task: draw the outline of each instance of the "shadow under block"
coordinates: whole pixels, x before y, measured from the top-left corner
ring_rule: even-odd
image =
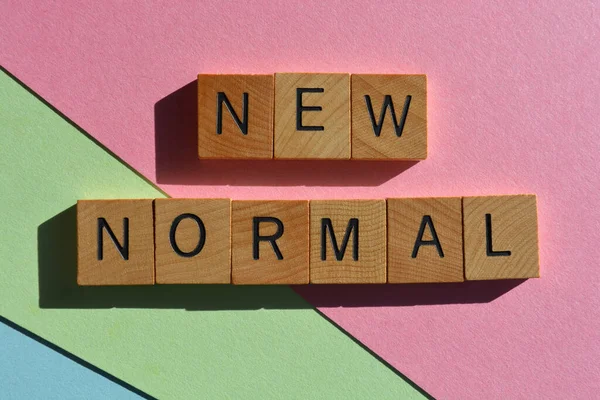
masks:
[[[351,78],[352,124],[352,159],[373,159],[422,160],[427,158],[427,80],[426,75],[375,75],[353,74]]]
[[[309,210],[308,201],[232,201],[232,284],[307,284],[309,280]]]
[[[467,280],[523,279],[539,277],[538,235],[536,195],[514,195],[510,196],[469,197],[463,198],[464,246],[465,256],[465,275]]]
[[[273,159],[273,115],[274,75],[199,75],[198,77],[198,154],[200,159]]]
[[[310,202],[310,283],[386,283],[386,200],[316,200]]]
[[[142,200],[81,200],[77,202],[77,266],[77,281],[79,285],[154,285],[154,242],[153,199]]]
[[[388,283],[417,283],[460,282],[464,281],[463,264],[462,219],[461,197],[447,198],[400,198],[387,199],[387,226]]]
[[[230,241],[231,201],[227,199],[156,199],[154,204],[155,216],[155,244],[156,284],[229,284],[231,280],[231,245]]]
[[[349,159],[351,154],[350,149],[350,74],[298,73],[276,73],[275,78],[275,104],[274,157],[281,159]]]

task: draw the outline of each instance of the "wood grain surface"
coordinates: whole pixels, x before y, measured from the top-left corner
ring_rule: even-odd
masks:
[[[77,205],[77,281],[79,285],[154,285],[154,232],[152,199],[141,200],[78,200]],[[126,260],[108,233],[106,225],[100,225],[99,219],[103,219],[114,234],[118,244],[122,247],[127,258]],[[124,224],[128,224],[128,235],[124,235]],[[102,260],[99,259],[99,248],[102,253]],[[102,246],[98,246],[101,236]]]
[[[388,246],[387,250],[388,260],[388,283],[396,283],[459,282],[463,281],[462,209],[460,197],[446,198],[387,198],[387,208]]]
[[[309,214],[308,201],[234,201],[232,203],[232,283],[237,284],[307,284],[309,277],[309,269],[308,220]],[[254,258],[254,245],[253,222],[254,218],[276,218],[282,223],[282,235],[274,241],[282,259],[279,259],[275,249],[271,242],[265,240],[257,241],[258,245],[257,251],[258,260]],[[263,221],[258,223],[257,232],[261,237],[278,234],[278,226],[274,221]]]
[[[198,76],[198,154],[200,159],[269,159],[273,157],[273,141],[274,79],[273,75],[202,75]],[[222,117],[221,134],[217,134],[218,92],[224,92],[240,122],[244,122],[244,93],[247,93],[247,133],[243,134],[226,103],[222,102]],[[173,141],[177,139],[174,132]]]
[[[386,283],[386,200],[315,200],[310,202],[310,283]],[[347,246],[341,260],[337,259],[329,228],[323,229],[323,218],[330,220],[336,238],[337,250],[341,252],[348,227],[352,219],[358,220],[358,258],[354,260],[354,239],[352,235],[356,234],[356,229],[350,230],[348,237]],[[323,233],[325,234],[325,258],[323,261],[322,247]]]
[[[231,201],[227,199],[155,199],[155,247],[156,283],[175,284],[226,284],[231,282],[231,245],[230,241]],[[171,232],[175,233],[173,237],[176,248],[183,254],[178,254],[171,242]]]
[[[539,277],[538,235],[536,195],[513,195],[511,196],[463,197],[465,269],[466,280],[519,279]]]
[[[426,75],[381,75],[353,74],[351,78],[352,118],[352,159],[369,159],[382,160],[386,159],[407,160],[422,160],[427,158],[427,80]],[[393,106],[396,122],[392,117],[391,106]],[[381,120],[384,103],[387,104]],[[382,128],[377,132],[379,136],[375,135],[378,127]],[[389,95],[389,104],[385,103]]]
[[[350,74],[296,73],[276,73],[275,78],[275,116],[274,157],[282,159],[350,159],[350,148]],[[322,130],[298,130],[298,117],[301,117],[302,127],[322,127]],[[303,107],[321,107],[321,110],[307,110],[298,113],[298,104],[299,98]],[[306,92],[299,94],[297,89],[320,90],[320,92]]]

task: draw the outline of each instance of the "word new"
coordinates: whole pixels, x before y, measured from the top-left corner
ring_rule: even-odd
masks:
[[[512,195],[506,196],[364,200],[265,201],[232,201],[228,199],[82,200],[77,202],[78,284],[83,285],[127,285],[228,283],[239,284],[291,284],[460,282],[466,280],[515,279],[539,277],[536,195]]]
[[[425,75],[386,75],[303,73],[278,73],[273,75],[198,75],[198,154],[201,159],[335,159],[424,160],[427,156],[427,84]]]

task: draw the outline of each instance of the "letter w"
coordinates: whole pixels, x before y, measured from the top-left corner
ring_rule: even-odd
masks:
[[[403,131],[412,97],[411,95],[407,95],[405,101],[400,121],[397,120],[391,95],[385,95],[382,108],[378,122],[375,121],[375,117],[371,99],[369,95],[364,96],[372,124],[374,133],[376,137],[380,136],[387,108],[389,107],[397,137],[401,137]]]

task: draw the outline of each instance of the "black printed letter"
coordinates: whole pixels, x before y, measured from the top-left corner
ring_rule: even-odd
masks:
[[[180,215],[173,220],[170,230],[169,234],[169,238],[171,246],[175,253],[182,257],[190,258],[195,256],[200,253],[205,243],[206,236],[206,232],[205,227],[201,219],[197,216],[193,214],[186,213]],[[194,249],[189,252],[185,252],[180,249],[176,242],[175,236],[177,227],[181,221],[188,218],[194,220],[198,226],[199,232],[199,239],[198,243]]]
[[[98,218],[97,223],[97,260],[103,260],[103,229],[105,229],[112,241],[115,245],[120,254],[124,260],[128,260],[129,250],[129,218],[123,218],[123,245],[120,244],[117,239],[112,230],[105,219],[106,218]]]
[[[350,235],[354,229],[353,240],[353,260],[358,262],[358,245],[359,221],[356,217],[350,219],[346,229],[341,248],[338,247],[337,240],[333,228],[331,218],[321,218],[321,260],[326,261],[326,230],[329,232],[335,256],[337,261],[341,261],[343,258],[346,250]]]
[[[416,259],[420,246],[425,245],[435,245],[440,257],[441,258],[445,257],[440,243],[434,226],[430,215],[424,215],[420,226],[416,241],[415,242],[413,250],[411,257]],[[423,237],[426,226],[428,226],[430,230],[432,236],[432,240],[423,240]]]
[[[512,251],[494,251],[492,241],[492,221],[491,214],[485,214],[486,222],[486,252],[487,256],[510,256]]]
[[[284,233],[284,226],[281,220],[277,218],[273,217],[253,217],[253,259],[258,261],[259,257],[259,241],[266,241],[270,242],[273,249],[276,255],[278,260],[282,260],[283,256],[276,242]],[[271,222],[277,224],[277,230],[275,234],[266,236],[261,236],[259,233],[259,224],[262,222]]]
[[[309,111],[322,111],[322,106],[302,106],[302,93],[323,93],[325,89],[321,88],[296,88],[297,95],[296,114],[296,131],[323,131],[325,127],[321,126],[304,126],[302,123],[302,112]]]
[[[408,111],[412,97],[411,95],[407,95],[405,101],[401,118],[399,122],[397,120],[391,95],[385,95],[383,104],[378,123],[375,120],[375,116],[370,97],[368,94],[364,96],[371,120],[375,136],[379,138],[383,126],[386,110],[389,106],[397,137],[401,137],[406,120]]]
[[[243,121],[240,120],[236,112],[234,111],[232,106],[224,92],[218,92],[217,97],[217,121],[216,134],[222,134],[222,113],[223,103],[224,103],[232,116],[235,122],[241,130],[242,134],[247,135],[248,133],[248,93],[244,92],[243,95],[243,102],[242,107],[243,117]]]

